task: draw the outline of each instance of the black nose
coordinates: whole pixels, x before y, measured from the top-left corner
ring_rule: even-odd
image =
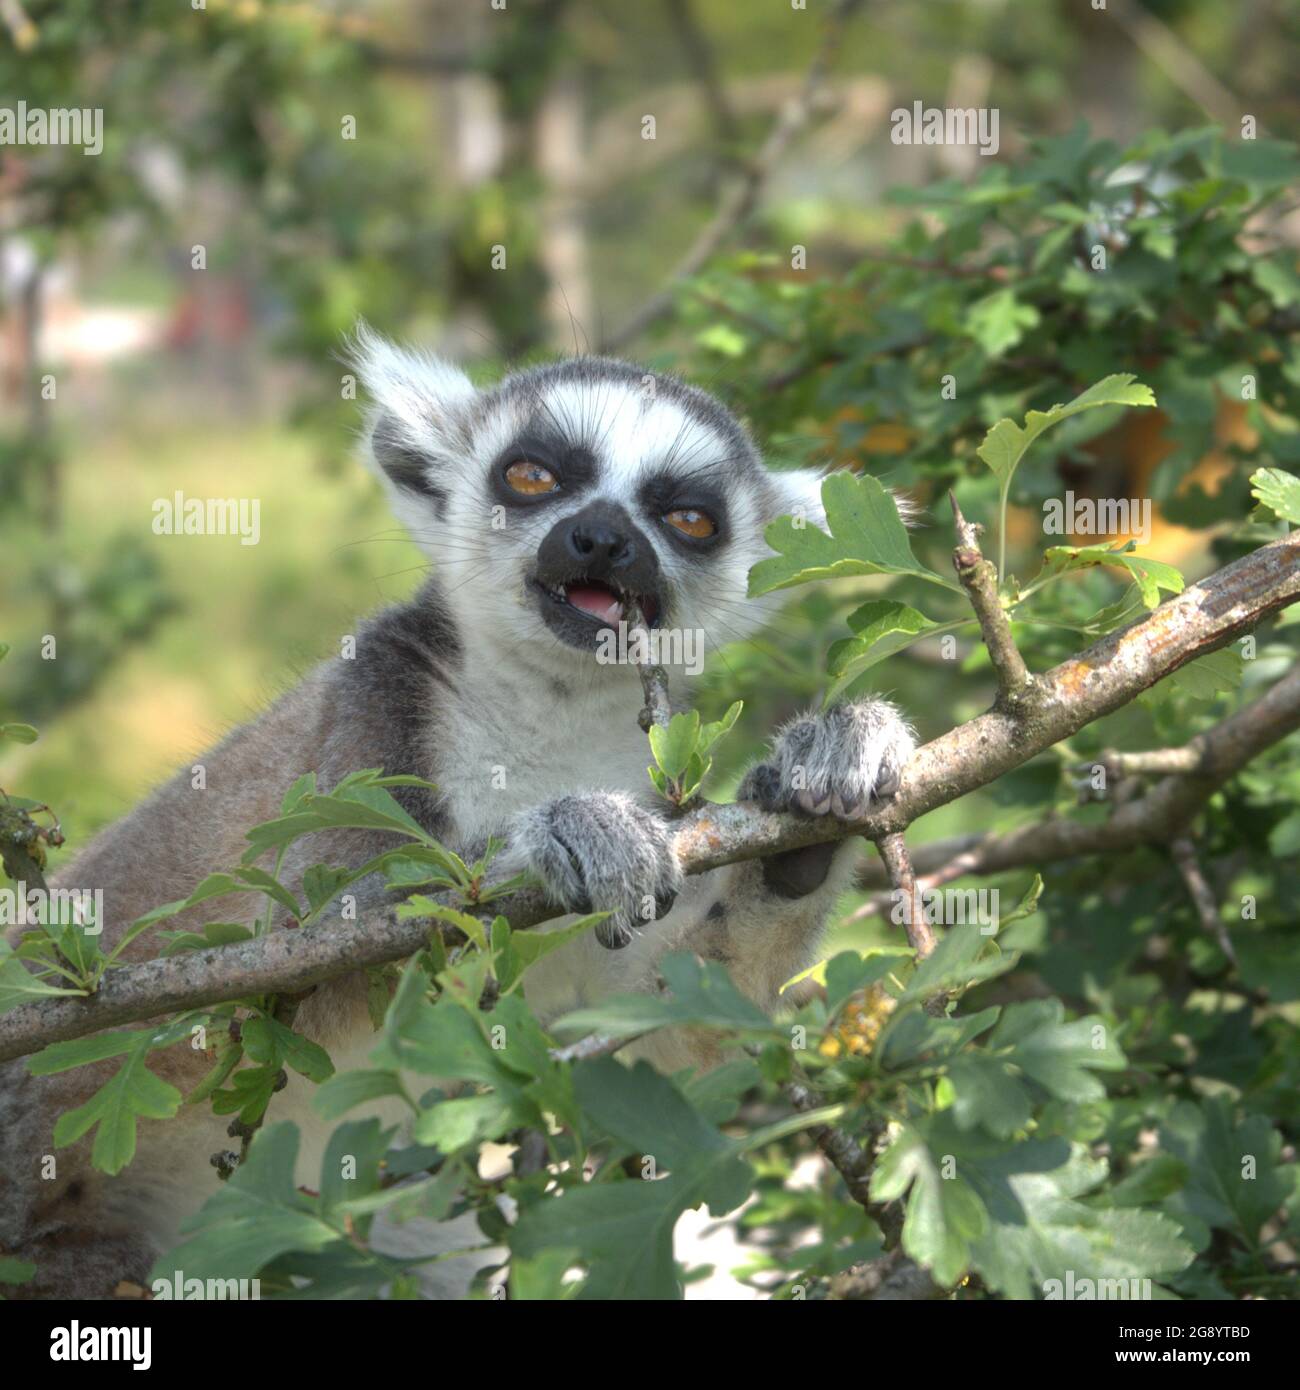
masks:
[[[576,559],[587,565],[602,564],[612,568],[630,565],[636,559],[636,547],[634,541],[620,530],[604,521],[593,518],[578,518],[568,531],[566,539],[569,550]]]

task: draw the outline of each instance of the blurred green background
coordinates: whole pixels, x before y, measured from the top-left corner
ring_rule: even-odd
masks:
[[[257,710],[355,626],[355,616],[412,590],[424,561],[391,522],[352,450],[358,416],[337,352],[356,318],[460,358],[486,380],[508,363],[602,347],[681,368],[737,405],[780,461],[863,467],[934,497],[989,421],[1042,380],[1048,404],[1088,384],[1089,357],[1060,340],[1053,263],[1034,259],[1037,328],[995,296],[974,337],[982,403],[967,416],[918,425],[909,393],[925,372],[898,353],[891,307],[961,277],[947,258],[997,243],[997,230],[943,220],[945,193],[1031,167],[1050,138],[1063,186],[1095,165],[1079,123],[1117,154],[1150,134],[1218,127],[1235,141],[1248,114],[1264,138],[1293,136],[1300,96],[1294,81],[1300,9],[1263,0],[1113,0],[1101,11],[1074,0],[880,0],[860,5],[718,0],[398,0],[395,4],[9,0],[0,10],[0,105],[102,107],[104,151],[0,146],[0,636],[14,648],[0,673],[0,712],[41,727],[35,745],[4,749],[0,785],[52,804],[74,849],[177,766]],[[704,698],[747,695],[749,741],[818,691],[833,623],[870,584],[836,598],[807,592],[775,635],[724,654]],[[1159,333],[1199,342],[1203,325],[1174,317],[1187,283],[1165,277],[1131,285],[1130,319],[1107,321],[1108,370],[1140,370],[1167,357]],[[989,689],[976,661],[955,681],[921,647],[884,678],[929,737],[986,705]],[[261,500],[261,542],[152,534],[152,503],[175,493]],[[914,103],[999,109],[1000,151],[892,144],[889,112]],[[1170,499],[1216,441],[1259,458],[1258,433],[1205,402],[1236,350],[1232,342],[1183,393],[1202,443],[1168,454],[1164,490]],[[1149,552],[1197,572],[1211,567],[1214,514],[1170,506]],[[1257,287],[1269,315],[1295,303],[1296,209],[1273,197],[1265,231],[1278,269]],[[780,274],[796,244],[844,290],[833,325],[804,312]],[[848,318],[873,324],[871,380],[820,375]],[[1001,822],[1010,814],[991,796],[931,816],[917,838]],[[792,102],[811,89],[808,119],[772,160],[769,142]],[[717,218],[719,255],[686,284],[674,276]],[[1166,451],[1128,440],[1139,487]],[[919,546],[944,549],[947,517],[934,510]],[[667,289],[665,312],[636,332],[641,309]],[[1165,265],[1155,222],[1146,228],[1151,265]],[[908,190],[938,194],[940,211],[907,203]],[[1276,186],[1290,169],[1236,171]],[[991,501],[985,480],[971,476],[969,497]],[[41,659],[44,635],[57,636],[57,660]],[[916,345],[945,338],[935,317]],[[997,211],[1014,234],[1015,201]],[[1214,332],[1235,332],[1215,305]]]

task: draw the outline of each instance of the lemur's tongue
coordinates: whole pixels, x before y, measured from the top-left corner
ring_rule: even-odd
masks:
[[[610,589],[599,585],[576,583],[566,586],[565,597],[570,605],[609,623],[617,623],[621,620],[623,613],[622,603]]]

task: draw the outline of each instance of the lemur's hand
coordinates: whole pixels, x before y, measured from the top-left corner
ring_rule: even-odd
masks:
[[[756,800],[768,811],[791,810],[812,816],[832,815],[847,822],[861,818],[872,802],[886,800],[898,790],[902,770],[915,748],[914,734],[891,703],[877,698],[833,707],[823,712],[796,717],[775,739],[769,759],[750,770],[739,791],[740,800]]]
[[[601,792],[555,798],[523,813],[515,823],[511,849],[540,880],[549,898],[572,913],[608,910],[613,914],[595,927],[597,938],[606,948],[619,949],[630,941],[636,928],[667,914],[682,884],[682,872],[671,847],[669,827],[626,794]]]

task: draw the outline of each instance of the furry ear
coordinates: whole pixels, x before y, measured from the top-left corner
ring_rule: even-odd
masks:
[[[774,475],[782,501],[783,510],[808,523],[825,528],[826,516],[821,497],[821,486],[829,474],[806,470],[800,470]],[[918,512],[915,503],[905,494],[893,489],[889,489],[904,525],[913,526]]]
[[[798,523],[825,527],[826,516],[821,497],[821,486],[827,475],[813,470],[798,470],[770,475],[777,485],[778,505],[775,515],[791,514]]]
[[[427,353],[398,347],[359,322],[348,348],[348,359],[374,401],[368,411],[366,432],[371,458],[400,501],[425,498],[440,506],[446,499],[446,487],[441,477],[449,463],[469,445],[465,426],[476,389],[461,370]]]

